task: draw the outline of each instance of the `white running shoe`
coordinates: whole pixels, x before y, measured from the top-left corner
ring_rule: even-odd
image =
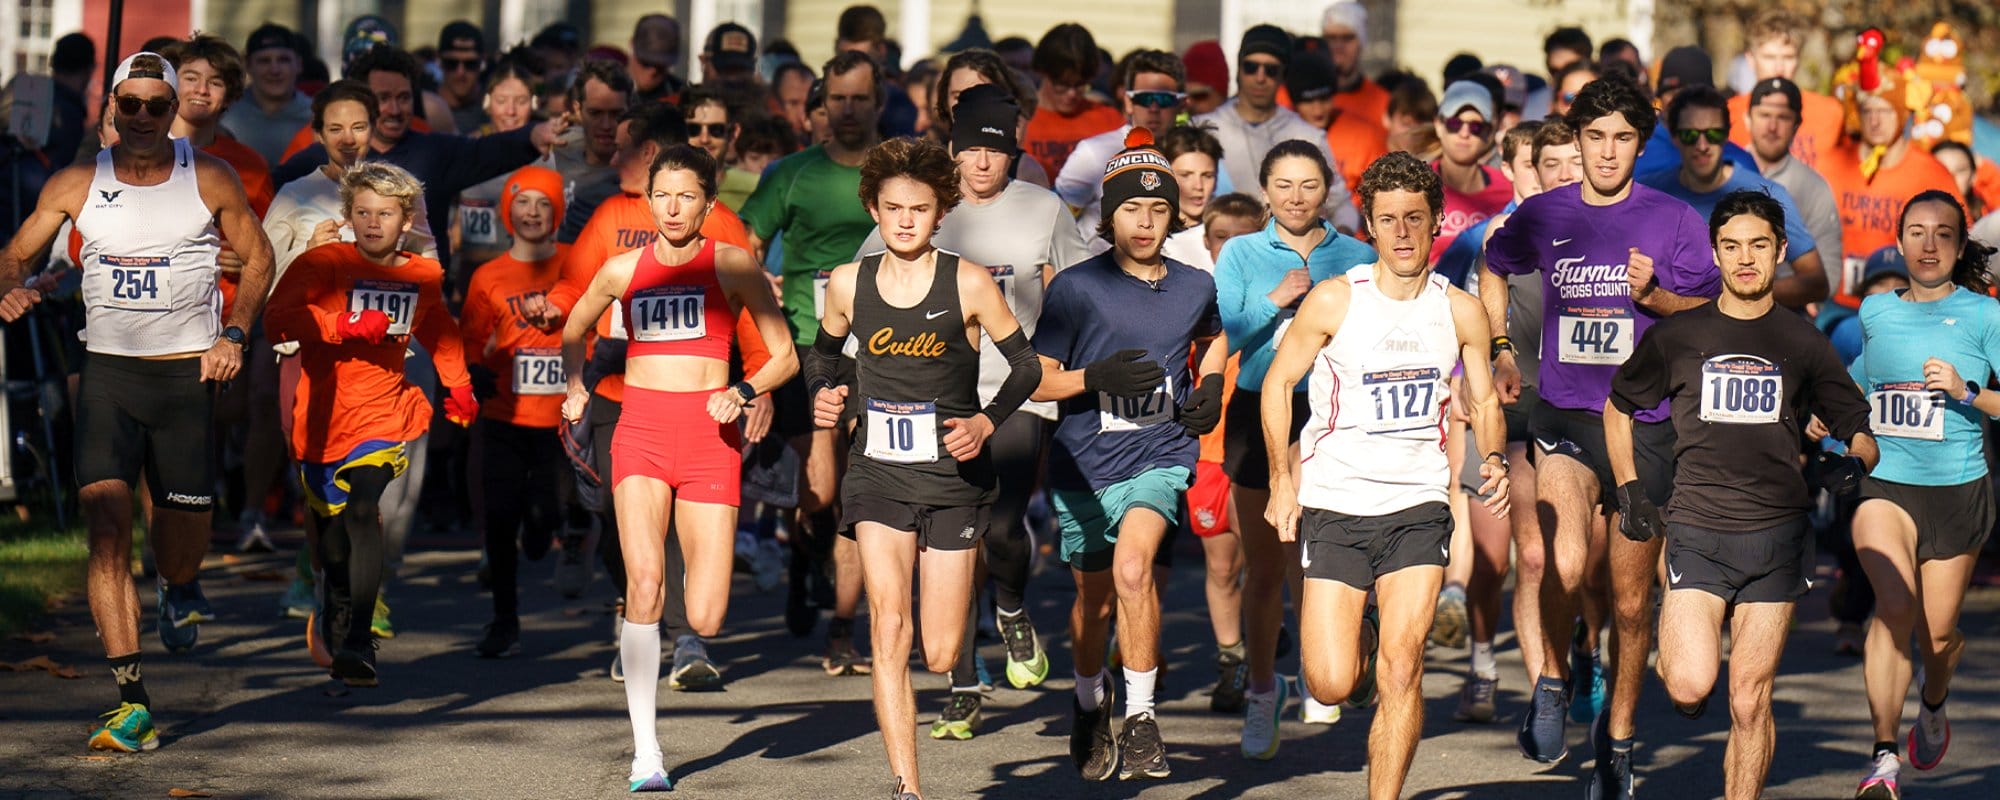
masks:
[[[1331,705],[1320,703],[1304,688],[1302,676],[1299,691],[1301,700],[1300,711],[1300,721],[1307,724],[1324,725],[1333,725],[1341,719],[1341,709],[1339,705]]]
[[[1287,696],[1288,682],[1280,677],[1271,691],[1263,693],[1247,692],[1241,743],[1241,752],[1247,759],[1268,760],[1274,757],[1279,747],[1279,724],[1281,711]]]

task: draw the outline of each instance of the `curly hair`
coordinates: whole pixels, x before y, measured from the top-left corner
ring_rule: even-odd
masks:
[[[940,216],[955,206],[961,198],[955,162],[943,147],[931,142],[908,137],[899,137],[882,142],[869,151],[861,167],[861,177],[858,194],[864,205],[870,208],[876,207],[883,186],[890,179],[900,177],[909,179],[928,186],[935,194]]]
[[[422,199],[423,185],[417,178],[403,168],[380,161],[363,161],[356,164],[342,175],[339,188],[343,217],[351,214],[355,198],[362,190],[371,191],[380,196],[397,200],[405,215],[414,215],[417,204]]]
[[[1372,208],[1375,197],[1382,192],[1395,191],[1409,191],[1424,195],[1433,216],[1441,215],[1443,207],[1443,191],[1440,176],[1423,162],[1407,152],[1395,151],[1376,159],[1364,171],[1358,192],[1362,202],[1362,215],[1365,221],[1372,219]]]

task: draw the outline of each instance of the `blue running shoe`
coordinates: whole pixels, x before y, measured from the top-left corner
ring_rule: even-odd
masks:
[[[977,653],[975,648],[972,658],[974,664],[976,678],[981,692],[990,693],[994,691],[995,685],[984,658]]]
[[[156,627],[163,646],[171,653],[185,653],[193,649],[198,642],[199,624],[182,624],[176,621],[180,618],[174,602],[180,591],[179,587],[171,587],[163,582],[157,588],[158,608]]]
[[[1567,756],[1565,708],[1569,701],[1563,680],[1551,676],[1538,679],[1531,697],[1530,709],[1524,716],[1516,741],[1525,757],[1542,763],[1555,764],[1560,762]]]
[[[94,750],[104,750],[122,752],[137,752],[156,749],[160,743],[147,706],[131,703],[122,703],[119,707],[100,716],[105,722],[94,731],[89,741],[89,747]]]
[[[203,593],[198,579],[182,585],[169,585],[162,579],[162,618],[171,620],[175,627],[185,627],[215,620],[217,615]]]
[[[633,793],[648,792],[669,792],[673,790],[672,780],[663,772],[653,772],[646,776],[629,779],[629,792]]]
[[[1604,712],[1606,700],[1606,683],[1601,658],[1594,654],[1588,655],[1572,650],[1572,670],[1573,680],[1572,697],[1569,707],[1569,719],[1580,724],[1591,722]]]

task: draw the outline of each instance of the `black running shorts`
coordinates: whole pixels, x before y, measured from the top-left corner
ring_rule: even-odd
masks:
[[[189,512],[210,512],[214,504],[214,407],[217,384],[201,381],[200,358],[153,360],[92,353],[82,370],[76,408],[76,480],[81,487],[104,481],[120,481],[135,490],[143,472],[157,507]]]
[[[1377,578],[1407,568],[1421,566],[1445,566],[1449,559],[1449,544],[1454,526],[1449,507],[1444,502],[1429,502],[1385,515],[1359,516],[1312,508],[1303,508],[1299,526],[1301,564],[1306,578],[1336,581],[1363,590],[1369,589]]]
[[[1593,471],[1600,484],[1598,501],[1608,511],[1616,509],[1615,500],[1616,483],[1610,466],[1602,416],[1583,411],[1558,408],[1538,399],[1530,418],[1530,455],[1537,468],[1549,455],[1562,455],[1578,460]],[[1675,433],[1671,422],[1646,423],[1633,421],[1634,453],[1639,480],[1647,495],[1658,508],[1666,508],[1673,492]]]
[[[1995,521],[1996,510],[1990,476],[1981,476],[1972,481],[1954,486],[1922,486],[1865,478],[1861,486],[1862,500],[1884,500],[1894,503],[1906,512],[1915,523],[1917,535],[1917,555],[1920,561],[1948,559],[1969,553],[1977,553],[1989,536]]]
[[[1748,603],[1794,602],[1809,590],[1814,551],[1806,518],[1801,516],[1762,530],[1747,532],[1725,532],[1670,522],[1666,535],[1665,555],[1669,591],[1691,589],[1708,592],[1731,604]]]
[[[920,550],[933,549],[948,551],[968,550],[976,546],[984,536],[988,527],[990,504],[958,506],[933,506],[902,501],[871,494],[851,494],[843,497],[842,504],[841,534],[855,539],[857,523],[868,522],[880,524],[895,530],[915,533]]]

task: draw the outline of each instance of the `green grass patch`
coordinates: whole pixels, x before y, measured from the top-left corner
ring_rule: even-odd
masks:
[[[85,567],[88,551],[85,531],[80,524],[62,532],[21,523],[10,517],[0,522],[0,639],[25,629],[45,613],[48,600],[53,597],[82,592],[85,582]]]

